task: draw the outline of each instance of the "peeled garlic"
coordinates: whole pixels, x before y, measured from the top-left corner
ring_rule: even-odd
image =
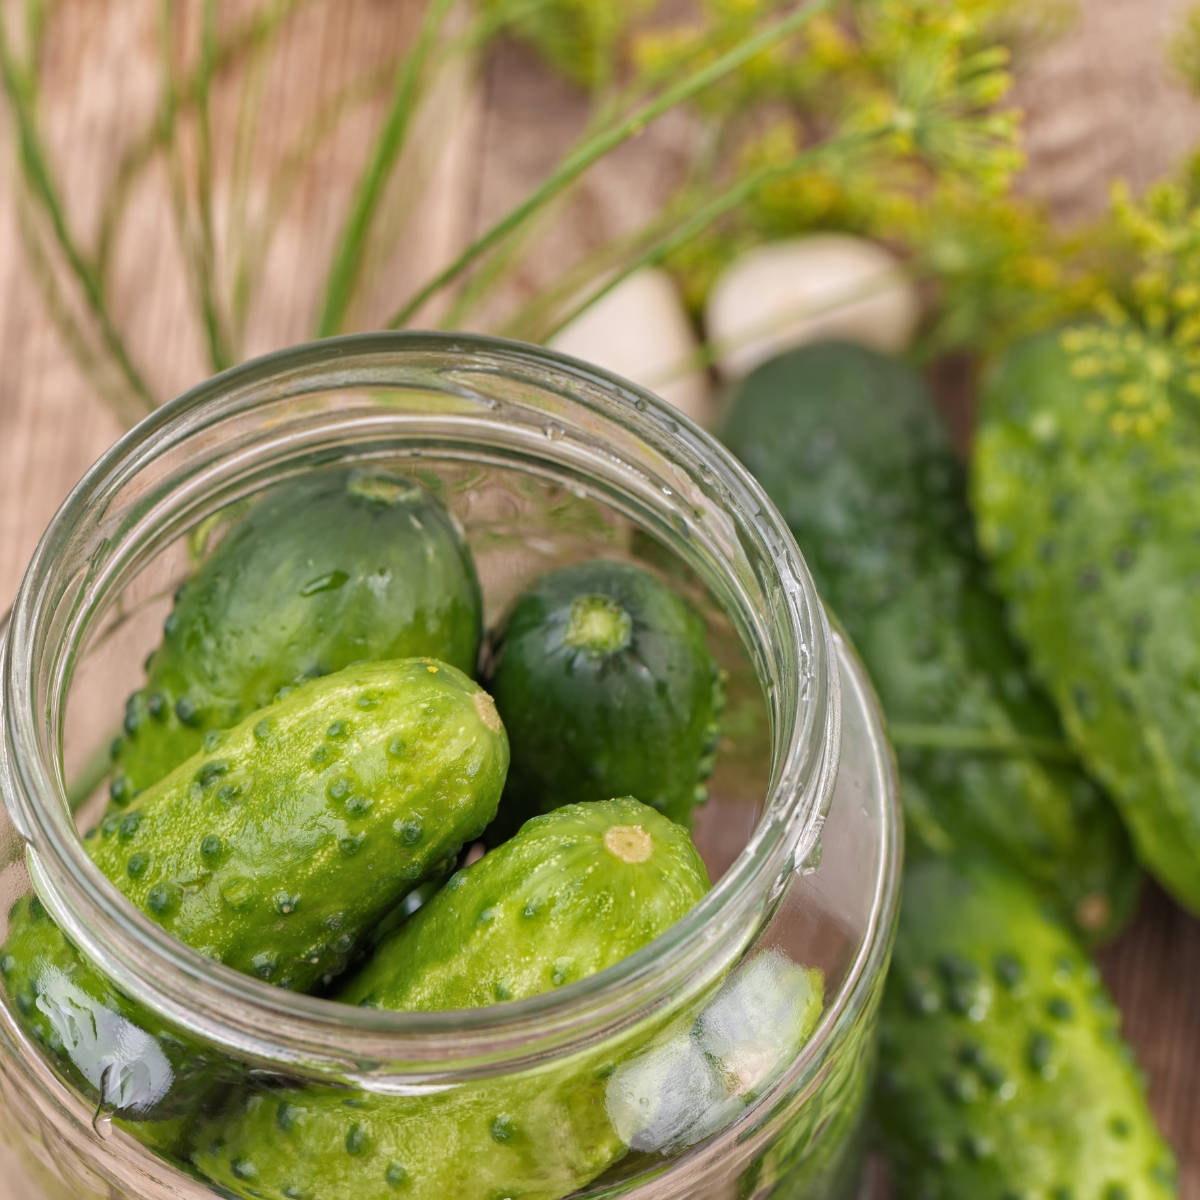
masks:
[[[698,342],[671,277],[663,270],[647,267],[630,275],[563,329],[549,343],[552,348],[594,364],[624,377],[661,397],[702,426],[711,420],[708,374],[699,366]]]
[[[843,338],[889,354],[904,350],[910,342],[920,316],[919,296],[898,260],[884,248],[863,238],[841,234],[821,234],[763,244],[739,256],[720,274],[708,297],[705,320],[708,339],[713,344],[720,373],[728,379],[740,378],[767,359],[797,345],[826,338]]]

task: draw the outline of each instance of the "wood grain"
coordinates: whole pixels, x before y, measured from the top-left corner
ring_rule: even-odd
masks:
[[[1082,221],[1101,212],[1110,180],[1122,174],[1142,186],[1200,141],[1200,108],[1163,70],[1165,41],[1191,0],[1082,0],[1080,22],[1063,40],[1021,64],[1020,100],[1026,107],[1030,168],[1024,186],[1065,221]],[[420,143],[447,153],[414,161],[411,171],[426,182],[391,253],[372,265],[375,285],[354,321],[365,328],[380,320],[389,297],[401,295],[539,178],[584,124],[584,105],[518,47],[506,46],[491,58],[478,84],[465,66]],[[83,470],[119,434],[118,424],[92,393],[45,316],[20,249],[10,128],[0,122],[0,602],[8,603],[42,527]],[[130,132],[131,115],[151,112],[157,90],[152,4],[60,0],[70,16],[48,46],[46,126],[69,188],[71,209],[86,224],[96,219],[100,190]],[[1149,890],[1136,924],[1102,956],[1103,970],[1125,1013],[1127,1032],[1150,1076],[1153,1105],[1184,1166],[1184,1200],[1200,1199],[1200,923]],[[172,230],[165,175],[160,171],[142,181],[114,280],[114,303],[136,333],[134,343],[157,393],[164,397],[201,378],[206,368]],[[300,339],[310,330],[317,300],[311,288],[313,264],[325,261],[377,105],[365,108],[322,153],[318,171],[296,192],[264,267],[263,288],[242,353],[250,354]],[[265,147],[295,131],[308,95],[340,86],[411,35],[418,0],[346,0],[307,11],[263,91]],[[590,176],[522,269],[516,287],[547,280],[579,251],[651,214],[669,187],[689,125],[678,118],[653,128]],[[0,1200],[27,1200],[8,1192],[0,1178]]]

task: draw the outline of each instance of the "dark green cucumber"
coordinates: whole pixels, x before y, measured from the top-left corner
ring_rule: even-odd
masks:
[[[485,684],[494,695],[512,742],[512,767],[500,816],[505,832],[532,815],[565,805],[632,793],[676,821],[686,822],[694,806],[704,800],[706,779],[712,770],[722,692],[720,671],[707,646],[703,622],[675,592],[640,567],[616,561],[600,561],[561,568],[543,576],[519,598],[494,640]]]
[[[985,382],[982,418],[974,453],[973,495],[982,546],[993,561],[996,580],[1008,599],[1014,627],[1029,647],[1034,666],[1054,697],[1074,747],[1117,800],[1144,864],[1181,903],[1200,914],[1200,764],[1195,733],[1200,715],[1200,544],[1196,529],[1200,499],[1200,426],[1193,373],[1184,378],[1169,346],[1151,349],[1144,340],[1103,329],[1080,329],[1029,340],[1007,352]]]
[[[425,658],[358,665],[303,685],[226,733],[207,752],[193,757],[101,824],[86,844],[98,865],[131,902],[173,934],[208,957],[281,986],[305,991],[342,971],[368,932],[416,883],[443,870],[464,843],[478,835],[494,814],[508,763],[507,741],[491,698],[454,667]],[[125,1001],[74,950],[35,901],[17,909],[2,959],[7,986],[35,1037],[64,1054],[84,1083],[99,1091],[104,1105],[135,1115],[159,1117],[188,1102],[187,1087],[166,1092],[158,1084],[201,1074],[195,1049],[163,1034],[160,1024]],[[106,1077],[90,1066],[97,1050],[91,1033],[71,1034],[81,1013],[99,1027],[111,1012],[146,1038],[126,1037],[130,1050],[102,1045]],[[152,1082],[140,1082],[149,1061],[158,1073]]]
[[[1068,930],[1048,918],[1025,880],[982,861],[931,857],[908,869],[898,937],[884,1001],[877,1114],[900,1197],[924,1200],[1005,1200],[1017,1196],[1160,1200],[1177,1195],[1172,1157],[1155,1126],[1132,1055],[1118,1036],[1119,1017],[1093,966]]]
[[[605,1101],[613,1049],[605,1049],[514,1078],[488,1080],[430,1096],[389,1096],[316,1087],[296,1088],[239,1101],[203,1140],[194,1161],[205,1174],[236,1196],[289,1200],[298,1195],[330,1200],[445,1200],[449,1196],[557,1200],[587,1183],[623,1155],[627,1147],[609,1119]],[[548,991],[612,964],[664,932],[702,897],[708,886],[706,872],[685,830],[633,799],[567,807],[529,822],[511,839],[456,875],[388,941],[340,995],[346,1002],[425,1009],[461,1007],[521,999]]]
[[[431,493],[412,480],[375,470],[328,470],[307,475],[274,489],[235,523],[176,596],[161,643],[148,661],[146,685],[128,699],[123,733],[114,744],[113,801],[121,805],[201,748],[206,731],[226,728],[272,700],[280,688],[363,661],[428,655],[473,674],[481,633],[481,598],[472,558],[449,514]]]
[[[724,431],[725,440],[764,485],[796,534],[823,598],[841,620],[865,661],[898,744],[902,791],[910,833],[937,849],[978,847],[1003,856],[1037,883],[1088,938],[1110,935],[1129,917],[1140,878],[1115,810],[1072,761],[1062,761],[1064,738],[1053,708],[1029,678],[1024,658],[1006,630],[1002,601],[988,588],[973,537],[963,474],[926,390],[909,368],[862,347],[828,342],[804,347],[767,363],[747,379],[733,396]]]

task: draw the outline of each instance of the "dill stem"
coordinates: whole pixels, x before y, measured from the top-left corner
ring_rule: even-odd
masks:
[[[401,328],[432,298],[479,258],[541,210],[545,204],[565,190],[594,163],[621,144],[640,133],[647,125],[669,110],[688,100],[772,45],[793,33],[830,5],[833,0],[813,0],[757,35],[747,39],[706,66],[700,68],[604,130],[587,138],[564,157],[549,177],[506,215],[467,247],[445,268],[424,285],[388,321],[388,328]]]

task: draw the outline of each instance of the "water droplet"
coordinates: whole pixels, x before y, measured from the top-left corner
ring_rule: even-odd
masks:
[[[302,586],[299,593],[303,597],[307,598],[317,594],[340,589],[349,579],[348,572],[338,569],[317,577]]]
[[[565,431],[561,426],[554,422],[547,422],[542,427],[542,432],[547,439],[554,441],[559,440],[565,436]]]
[[[345,1139],[345,1147],[348,1154],[352,1156],[360,1156],[367,1150],[369,1140],[367,1132],[361,1124],[355,1123],[350,1127]]]
[[[220,891],[223,900],[231,909],[238,910],[244,909],[251,901],[257,892],[252,880],[243,876],[234,876],[224,882],[221,886]]]

